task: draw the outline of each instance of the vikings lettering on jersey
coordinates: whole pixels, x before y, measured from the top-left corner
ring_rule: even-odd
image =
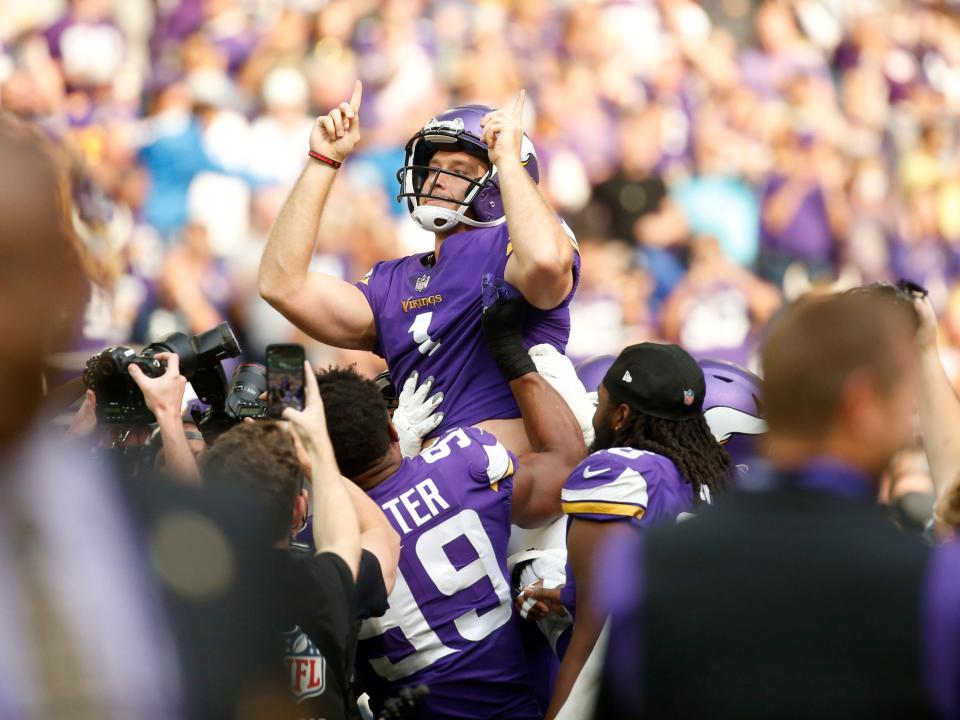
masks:
[[[512,601],[506,564],[506,551],[510,530],[512,480],[516,459],[491,435],[472,427],[453,429],[417,457],[405,460],[398,472],[367,493],[378,503],[401,538],[401,552],[395,586],[389,597],[389,609],[384,616],[366,621],[361,629],[357,666],[362,685],[377,706],[403,687],[425,684],[431,689],[416,717],[485,718],[540,718],[531,687],[516,624],[512,622]]]
[[[650,452],[629,448],[610,448],[590,455],[574,469],[561,492],[561,506],[568,518],[578,518],[599,522],[622,521],[644,528],[661,521],[674,521],[680,514],[692,509],[694,505],[692,486],[686,482],[675,465],[669,458]],[[561,601],[574,618],[576,609],[576,584],[568,562],[566,570],[566,581],[561,592]],[[557,651],[561,658],[569,643],[570,635],[569,630],[557,642]]]
[[[475,424],[487,419],[519,418],[519,408],[480,335],[480,318],[482,313],[481,278],[489,272],[501,280],[511,251],[506,223],[495,227],[470,229],[446,238],[435,265],[425,264],[427,253],[378,263],[357,285],[365,295],[373,311],[377,333],[376,353],[385,358],[398,388],[415,368],[422,378],[434,376],[436,389],[444,392],[444,420],[434,435],[440,435],[449,428]],[[579,255],[574,253],[574,288],[561,305],[549,311],[531,310],[525,332],[525,343],[528,348],[538,343],[549,343],[563,353],[569,336],[570,324],[568,304],[574,293],[579,275]]]

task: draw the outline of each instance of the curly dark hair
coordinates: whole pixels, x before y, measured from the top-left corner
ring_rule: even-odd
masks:
[[[695,502],[699,504],[701,488],[707,487],[712,498],[722,493],[734,473],[734,464],[728,453],[715,439],[702,415],[682,421],[662,419],[632,410],[620,428],[614,431],[612,447],[629,447],[656,453],[672,460],[687,483],[692,485]]]
[[[237,425],[221,435],[199,458],[204,482],[211,485],[239,487],[251,494],[265,510],[273,540],[281,540],[289,536],[295,499],[301,491],[303,475],[290,434],[277,424],[270,422]]]
[[[388,453],[392,441],[386,403],[376,384],[350,368],[332,366],[317,373],[317,380],[326,415],[328,431],[338,465],[342,473],[349,478],[354,478],[371,467]]]

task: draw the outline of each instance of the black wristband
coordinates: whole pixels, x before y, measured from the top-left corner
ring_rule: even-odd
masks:
[[[528,373],[537,372],[536,365],[522,346],[510,344],[499,346],[489,346],[500,372],[508,382],[518,378]]]
[[[486,343],[498,367],[505,378],[510,381],[536,370],[536,366],[523,346],[522,331],[527,309],[526,302],[521,298],[507,300],[499,300],[484,309],[481,324]]]

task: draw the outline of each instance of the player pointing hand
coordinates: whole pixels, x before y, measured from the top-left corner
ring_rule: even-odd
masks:
[[[521,90],[512,111],[508,113],[504,110],[496,110],[485,115],[480,121],[480,125],[483,130],[482,139],[489,147],[488,154],[490,161],[495,165],[499,165],[502,160],[510,158],[519,160],[521,156],[521,146],[523,138],[522,117],[525,100],[525,90]]]
[[[357,79],[350,101],[341,103],[327,114],[317,117],[310,139],[310,150],[342,163],[354,149],[360,138],[359,112],[362,95],[362,83]]]

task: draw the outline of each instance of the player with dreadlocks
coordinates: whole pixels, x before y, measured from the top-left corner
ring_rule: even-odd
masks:
[[[723,490],[735,469],[732,460],[712,434],[702,412],[705,389],[704,374],[695,360],[677,345],[645,343],[625,348],[610,367],[598,389],[598,405],[593,420],[595,438],[591,454],[571,473],[562,492],[562,508],[568,517],[566,582],[560,588],[527,587],[517,601],[523,617],[542,618],[546,613],[569,614],[576,622],[559,639],[555,645],[562,662],[546,719],[554,718],[563,706],[599,636],[604,621],[593,612],[588,582],[596,550],[613,534],[634,527],[642,530],[660,521],[672,521]]]

